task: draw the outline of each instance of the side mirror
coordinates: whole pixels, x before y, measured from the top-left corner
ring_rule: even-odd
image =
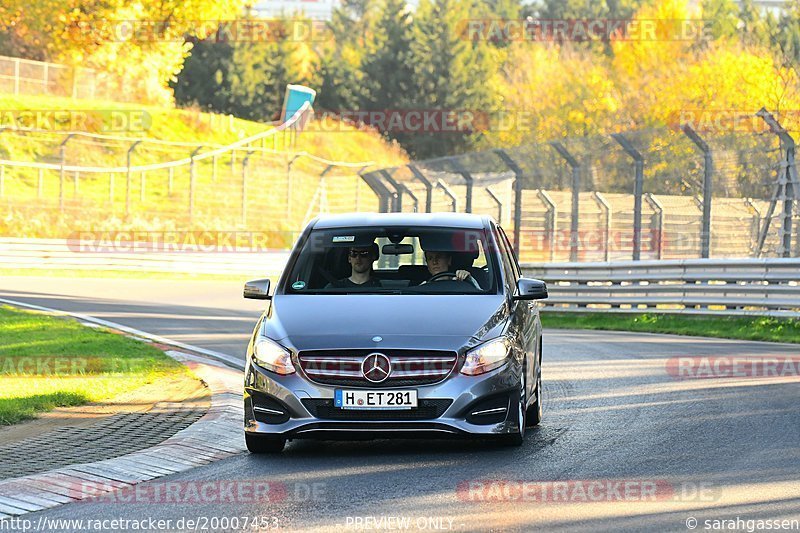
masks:
[[[514,298],[516,300],[540,300],[548,298],[548,293],[546,285],[544,281],[527,278],[520,278],[517,283],[518,293]]]
[[[269,292],[270,283],[269,279],[259,279],[257,280],[253,280],[246,282],[244,286],[243,297],[246,299],[267,300],[271,299]]]

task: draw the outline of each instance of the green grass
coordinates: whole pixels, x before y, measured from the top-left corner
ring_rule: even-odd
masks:
[[[159,349],[127,337],[99,329],[86,327],[71,319],[53,317],[2,306],[0,310],[0,426],[12,424],[35,417],[37,413],[63,406],[74,406],[108,399],[152,382],[162,377],[188,372],[187,368],[168,357]]]
[[[692,316],[661,314],[587,313],[561,313],[550,311],[543,311],[542,316],[543,327],[559,329],[579,329],[645,332],[759,341],[790,343],[800,343],[800,320],[764,317],[740,317]]]
[[[302,227],[305,221],[323,208],[331,212],[378,209],[377,198],[357,176],[358,168],[334,168],[326,174],[327,191],[320,192],[320,175],[328,166],[303,157],[290,163],[293,153],[303,151],[331,160],[349,162],[373,161],[380,167],[403,164],[409,159],[402,149],[373,131],[343,126],[332,131],[309,131],[301,133],[293,146],[283,133],[267,140],[263,146],[278,153],[253,155],[248,162],[247,213],[242,219],[242,154],[219,156],[215,166],[210,158],[198,161],[195,166],[194,213],[189,217],[190,172],[187,164],[174,169],[170,189],[167,169],[147,172],[143,189],[140,174],[131,175],[130,208],[127,213],[127,174],[82,173],[76,183],[72,172],[64,174],[64,207],[60,210],[61,176],[60,171],[5,167],[4,197],[0,198],[0,236],[65,238],[75,231],[121,231],[134,230],[167,231],[192,229],[209,230],[291,231]],[[77,110],[102,117],[84,124],[87,132],[224,146],[273,126],[235,119],[231,122],[196,111],[54,97],[0,95],[0,125],[8,125],[14,111]],[[22,134],[6,131],[0,133],[0,159],[59,164],[62,135],[44,134]],[[74,136],[65,147],[66,164],[101,167],[125,167],[129,142],[98,141]],[[132,154],[132,165],[160,163],[188,158],[192,147],[167,147],[142,142]],[[146,112],[150,122],[146,130],[104,131],[102,113],[111,112]],[[55,125],[49,129],[65,131],[70,124]],[[290,245],[276,237],[274,246],[283,247]]]

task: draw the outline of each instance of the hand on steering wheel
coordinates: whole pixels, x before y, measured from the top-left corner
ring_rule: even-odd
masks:
[[[438,281],[439,279],[443,279],[446,277],[454,279],[452,280],[457,280],[457,274],[454,272],[442,272],[437,274],[436,274],[429,279],[428,282]]]
[[[471,276],[469,272],[465,270],[459,270],[455,272],[442,272],[435,275],[428,280],[429,282],[436,281],[443,278],[447,277],[451,278],[456,281],[467,282]]]

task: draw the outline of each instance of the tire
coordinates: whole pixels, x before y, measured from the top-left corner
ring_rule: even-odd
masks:
[[[527,425],[527,410],[525,409],[526,397],[526,382],[527,366],[526,362],[523,366],[520,381],[520,390],[519,390],[516,404],[518,420],[518,430],[513,433],[503,435],[501,439],[504,446],[519,447],[524,443],[525,433],[525,429]]]
[[[287,440],[279,437],[256,435],[245,433],[246,446],[249,452],[253,454],[257,454],[280,453],[284,448]]]
[[[536,377],[535,400],[528,408],[526,414],[527,427],[535,427],[541,422],[543,415],[543,394],[541,374],[541,363],[542,359],[541,340],[540,340],[539,363]]]

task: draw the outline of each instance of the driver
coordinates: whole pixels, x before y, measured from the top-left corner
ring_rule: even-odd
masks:
[[[477,289],[481,290],[480,286],[471,274],[466,270],[457,270],[451,273],[452,256],[450,253],[437,251],[425,251],[425,257],[427,266],[432,278],[422,283],[424,284],[430,281],[439,274],[450,273],[449,279],[453,279],[472,283]],[[442,276],[433,281],[439,281],[444,279],[448,279],[448,276]]]
[[[350,247],[348,254],[348,262],[351,267],[351,276],[330,283],[324,288],[336,288],[338,289],[360,287],[381,287],[379,280],[373,277],[373,264],[379,257],[378,245],[374,243],[372,245],[361,247]]]

